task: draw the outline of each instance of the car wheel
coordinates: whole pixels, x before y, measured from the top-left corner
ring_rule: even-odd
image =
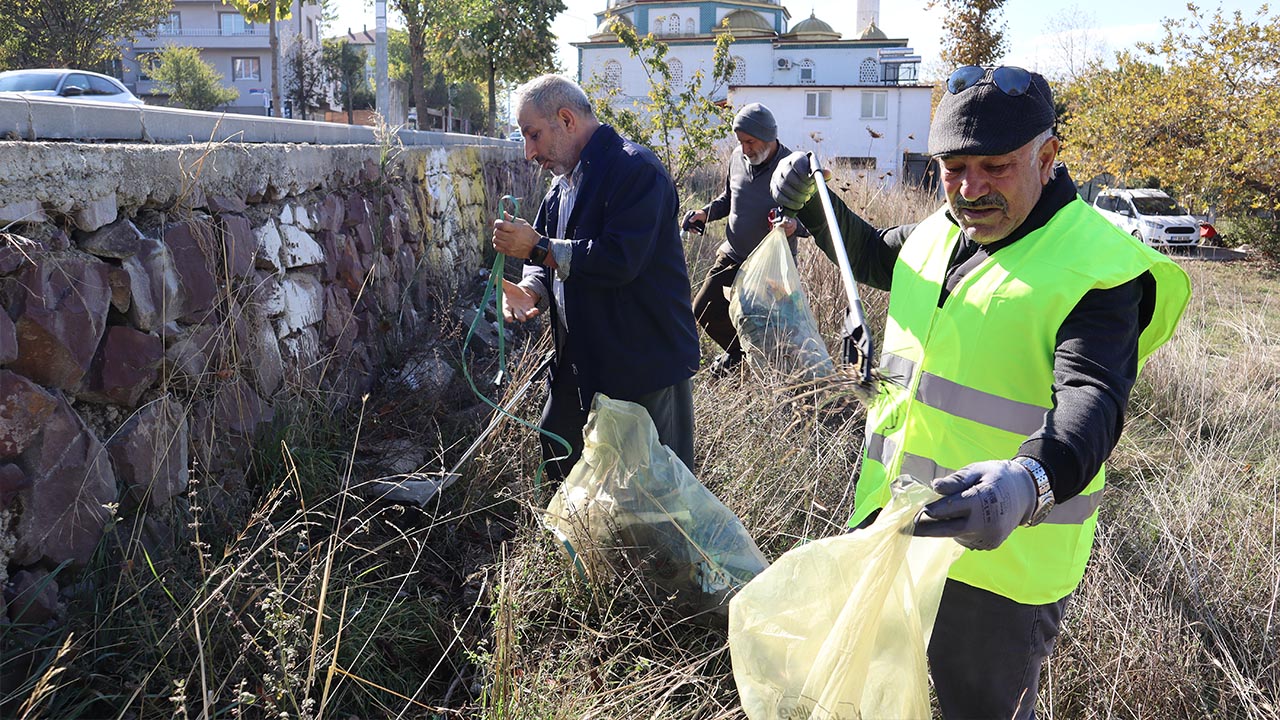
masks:
[[[1134,238],[1139,240],[1139,242],[1146,244],[1146,241],[1141,234],[1140,231],[1135,229],[1130,233]]]

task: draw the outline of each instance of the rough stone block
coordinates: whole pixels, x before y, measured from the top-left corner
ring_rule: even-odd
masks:
[[[11,459],[23,453],[38,435],[43,424],[51,415],[57,403],[57,398],[29,379],[8,370],[0,370],[0,459]]]
[[[48,222],[48,218],[40,202],[33,200],[29,200],[4,205],[0,205],[0,226],[16,223],[28,223],[32,224]]]
[[[243,436],[250,436],[260,423],[272,421],[274,415],[273,410],[243,378],[237,378],[220,386],[215,398],[213,411],[215,427],[221,427]]]
[[[164,232],[164,243],[170,250],[178,277],[185,296],[185,302],[180,317],[198,321],[206,318],[212,310],[218,294],[218,289],[215,278],[211,270],[211,253],[214,243],[211,223],[198,221],[185,221],[169,225]]]
[[[254,267],[255,254],[258,244],[248,219],[242,215],[224,214],[219,216],[223,227],[222,235],[226,270],[235,278],[246,277]]]
[[[115,326],[108,329],[94,361],[87,388],[78,394],[79,398],[100,402],[109,402],[131,408],[135,407],[142,393],[154,384],[158,377],[160,364],[164,356],[164,347],[160,338],[125,326]]]
[[[246,371],[253,380],[259,391],[266,397],[271,397],[279,388],[284,378],[284,367],[277,339],[277,333],[271,322],[256,308],[248,306],[236,314],[235,330],[238,354]]]
[[[0,468],[0,512],[7,510],[21,491],[30,485],[30,481],[19,466],[12,464],[2,464]],[[4,556],[0,554],[0,561],[3,561]]]
[[[306,231],[297,226],[284,224],[281,228],[283,250],[282,255],[285,268],[292,269],[306,266],[322,264],[325,258],[323,249]]]
[[[277,224],[273,220],[269,220],[254,231],[257,244],[257,249],[255,257],[255,266],[260,269],[282,272],[284,266],[282,259],[282,240]]]
[[[218,214],[227,213],[243,213],[247,208],[246,202],[238,196],[213,195],[207,197],[206,207],[212,212]]]
[[[133,223],[126,218],[98,228],[92,232],[76,232],[76,245],[81,249],[98,257],[120,259],[131,257],[139,253],[142,249],[144,238]]]
[[[119,203],[114,193],[109,195],[100,196],[76,208],[72,215],[72,219],[77,228],[84,231],[92,231],[116,221],[119,213]]]
[[[181,404],[167,396],[146,405],[131,417],[110,440],[107,447],[119,480],[126,493],[121,499],[134,508],[145,503],[154,510],[166,507],[175,496],[185,491],[189,481],[189,439],[188,422]]]
[[[48,571],[41,569],[17,571],[11,579],[11,597],[6,593],[6,601],[9,620],[14,623],[32,625],[41,625],[54,619],[59,610],[58,585],[50,576]]]
[[[105,327],[111,296],[106,263],[88,257],[45,254],[37,264],[26,267],[20,275],[18,297],[14,311],[19,355],[10,365],[12,369],[46,386],[68,389],[74,389],[87,371]]]
[[[218,370],[222,361],[222,337],[217,326],[196,326],[187,331],[180,331],[165,351],[165,366],[172,379],[182,379],[192,386],[198,385],[205,376]]]
[[[369,214],[368,206],[363,196],[359,192],[354,192],[347,198],[344,209],[343,227],[346,228],[367,225]]]
[[[131,324],[145,332],[154,330],[166,323],[175,320],[183,314],[185,296],[170,249],[156,238],[144,237],[139,254],[122,260],[122,267],[130,277],[131,300],[128,315]]]
[[[5,365],[18,358],[18,353],[16,329],[12,320],[6,312],[0,309],[0,365]]]
[[[289,273],[280,285],[285,310],[280,319],[279,326],[285,329],[281,336],[287,335],[320,322],[323,317],[323,288],[317,279],[305,273]]]
[[[59,397],[55,410],[41,428],[40,438],[22,455],[22,463],[31,479],[31,485],[20,493],[22,509],[16,528],[17,539],[11,562],[18,565],[34,565],[38,563],[53,566],[70,559],[74,566],[81,567],[89,561],[102,535],[108,516],[107,506],[117,500],[116,481],[106,452],[93,433],[63,399]]]

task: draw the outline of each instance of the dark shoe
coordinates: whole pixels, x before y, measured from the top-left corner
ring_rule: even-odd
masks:
[[[707,369],[710,374],[716,377],[724,377],[736,372],[736,368],[741,364],[743,358],[743,354],[732,354],[725,352],[720,355],[709,365]]]

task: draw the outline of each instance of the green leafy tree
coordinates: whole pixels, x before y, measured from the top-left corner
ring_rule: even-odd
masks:
[[[335,84],[338,94],[347,113],[348,124],[353,124],[357,100],[363,91],[367,94],[366,69],[368,61],[364,50],[342,38],[324,40],[322,52],[322,63],[326,76]]]
[[[992,65],[1007,53],[1007,42],[1004,34],[1005,24],[1000,16],[1006,0],[929,0],[925,8],[941,7],[948,13],[943,22],[944,36],[940,55],[943,61],[953,67],[968,65]]]
[[[305,120],[309,118],[309,110],[319,107],[324,100],[324,84],[326,77],[320,46],[308,38],[298,34],[294,39],[285,54],[284,64],[286,98],[291,102],[294,109],[294,117]]]
[[[281,20],[288,20],[291,16],[292,0],[222,0],[222,4],[234,7],[248,22],[268,24],[270,52],[272,59],[271,87],[273,111],[274,117],[282,117],[281,92],[279,74],[275,69],[280,67],[280,53],[277,24]]]
[[[734,68],[728,50],[734,38],[727,32],[718,35],[713,51],[712,73],[708,78],[701,67],[682,83],[675,83],[667,58],[668,46],[651,35],[639,36],[632,25],[614,19],[609,29],[640,63],[648,79],[649,91],[646,97],[633,103],[631,107],[620,107],[620,89],[596,77],[589,81],[586,88],[592,97],[597,117],[615,127],[624,135],[651,147],[671,173],[677,184],[681,184],[699,168],[714,159],[716,143],[730,135],[733,111],[714,102],[726,86]]]
[[[120,57],[119,41],[141,36],[154,37],[157,26],[166,19],[172,6],[172,0],[0,0],[0,68],[53,67],[88,68]]]
[[[417,129],[426,129],[428,120],[426,110],[425,83],[430,71],[427,63],[428,45],[428,28],[445,24],[451,12],[458,12],[446,4],[446,0],[391,0],[391,4],[401,15],[405,22],[405,39],[407,43],[411,93],[414,101],[413,105],[418,109],[417,122]]]
[[[1140,45],[1137,53],[1118,53],[1113,69],[1097,64],[1061,92],[1068,109],[1062,128],[1065,138],[1064,155],[1082,178],[1105,172],[1128,179],[1152,176],[1194,205],[1273,217],[1280,209],[1280,96],[1280,19],[1264,5],[1249,17],[1240,12],[1207,14],[1191,4],[1186,20],[1164,20],[1164,37],[1160,42]]]
[[[239,95],[238,89],[222,86],[223,78],[212,65],[204,61],[196,48],[170,45],[157,52],[158,63],[151,75],[159,92],[167,94],[171,105],[197,110],[211,110],[235,100]]]
[[[444,58],[446,68],[460,80],[469,80],[487,85],[488,114],[484,133],[492,135],[496,129],[497,87],[500,82],[522,82],[542,73],[555,70],[555,39],[549,28],[552,22],[566,7],[564,0],[520,0],[516,2],[492,2],[488,0],[455,0],[451,5],[455,10],[447,15],[444,22],[433,28],[433,43],[438,54]]]

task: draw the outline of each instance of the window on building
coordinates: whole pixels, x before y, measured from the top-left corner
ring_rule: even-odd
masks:
[[[740,56],[731,56],[732,68],[729,83],[732,85],[741,85],[746,83],[746,61]]]
[[[232,59],[233,65],[232,79],[237,81],[240,80],[261,80],[260,58],[255,57],[236,57]]]
[[[867,58],[862,61],[859,70],[859,84],[871,84],[880,81],[879,64],[875,59]]]
[[[831,91],[810,91],[806,93],[806,118],[831,118]]]
[[[667,17],[667,33],[671,35],[679,35],[681,28],[681,19],[679,15],[674,12]]]
[[[671,77],[671,82],[674,87],[675,91],[679,92],[684,83],[684,73],[682,61],[677,58],[673,58],[667,62]]]
[[[651,29],[652,34],[657,35],[662,35],[665,21],[665,16],[657,16],[652,20]]]
[[[254,32],[254,24],[245,21],[244,17],[237,13],[219,13],[220,33],[223,35],[230,35],[249,34]]]
[[[801,84],[812,84],[816,81],[814,75],[815,65],[813,59],[804,58],[799,65],[799,79]]]
[[[861,93],[861,119],[883,119],[887,118],[887,92],[879,91],[865,91]]]
[[[148,81],[152,80],[152,73],[160,66],[160,59],[158,55],[154,53],[142,53],[137,56],[139,80]]]
[[[695,19],[691,18],[687,18],[685,22],[685,30],[686,34],[692,35],[696,33]]]
[[[915,82],[918,77],[918,63],[911,63],[905,64],[893,63],[884,65],[884,70],[883,81],[887,84],[899,84],[905,82]]]
[[[160,23],[157,28],[157,33],[165,35],[177,35],[181,34],[181,12],[170,12],[166,20]]]
[[[608,60],[604,66],[604,82],[607,88],[621,88],[622,71],[622,67],[620,62],[616,60]]]

